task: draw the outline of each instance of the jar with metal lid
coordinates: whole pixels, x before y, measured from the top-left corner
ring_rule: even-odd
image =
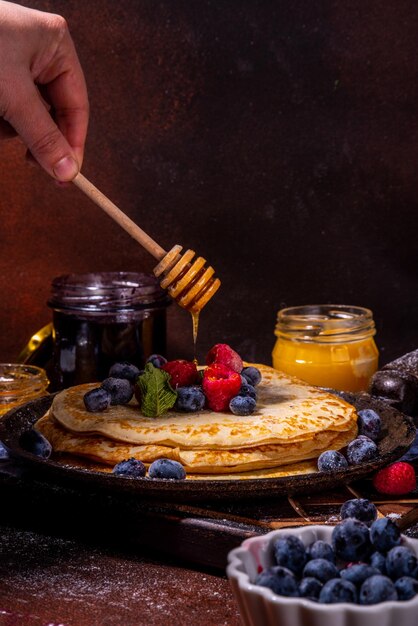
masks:
[[[20,364],[5,363],[0,365],[0,416],[4,414],[11,409],[21,405],[31,400],[47,395],[47,390],[49,383],[45,370],[36,366]]]
[[[308,305],[282,309],[278,313],[275,334],[277,338],[272,354],[274,368],[295,376],[314,385],[348,391],[360,391],[367,390],[371,377],[378,368],[378,350],[374,341],[375,327],[372,313],[369,309],[357,306],[335,305]]]
[[[51,382],[51,388],[55,390],[82,383],[102,380],[107,377],[111,365],[117,362],[128,361],[142,368],[147,357],[153,353],[166,353],[166,309],[171,300],[152,275],[130,272],[104,272],[96,273],[66,275],[55,278],[52,283],[52,292],[48,304],[53,309],[53,353],[51,361],[47,368]]]

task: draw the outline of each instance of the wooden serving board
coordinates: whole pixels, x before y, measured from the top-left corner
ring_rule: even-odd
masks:
[[[345,500],[356,497],[366,497],[375,502],[380,515],[390,515],[407,534],[418,537],[418,491],[403,497],[381,496],[374,491],[370,480],[341,487],[336,491],[302,496],[284,497],[241,502],[216,502],[193,505],[140,500],[128,494],[77,491],[73,488],[53,485],[34,478],[9,462],[0,466],[1,523],[63,536],[75,537],[94,544],[113,545],[132,554],[141,553],[171,557],[199,567],[225,569],[228,552],[249,537],[268,532],[274,529],[321,523],[334,524],[339,521],[339,508]]]

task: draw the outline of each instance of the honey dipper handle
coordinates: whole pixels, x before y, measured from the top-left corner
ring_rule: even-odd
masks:
[[[140,244],[155,258],[160,261],[166,255],[166,251],[143,230],[87,179],[80,173],[73,179],[73,183],[80,189],[96,204],[102,209]]]

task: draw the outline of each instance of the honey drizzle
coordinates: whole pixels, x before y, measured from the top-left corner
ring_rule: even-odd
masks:
[[[154,269],[155,277],[162,277],[160,284],[163,289],[167,289],[169,294],[179,305],[190,313],[192,317],[192,321],[194,352],[194,361],[197,365],[196,351],[200,311],[214,295],[220,286],[220,280],[214,277],[214,270],[211,266],[205,267],[206,260],[201,257],[195,258],[194,250],[188,250],[181,256],[182,246],[176,245],[163,257]]]
[[[193,311],[191,312],[192,320],[193,336],[194,352],[193,351],[194,357],[194,361],[197,365],[197,358],[196,353],[197,341],[199,322],[199,317],[200,311]]]

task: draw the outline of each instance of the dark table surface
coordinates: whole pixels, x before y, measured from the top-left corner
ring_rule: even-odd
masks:
[[[225,577],[211,572],[196,570],[168,559],[160,560],[145,557],[138,553],[93,546],[76,540],[2,525],[0,529],[1,534],[0,559],[0,624],[10,626],[98,626],[169,625],[198,624],[210,626],[234,626],[239,624],[238,610]]]
[[[240,622],[238,607],[232,595],[225,573],[228,552],[248,537],[275,529],[315,523],[337,523],[341,503],[353,497],[366,497],[374,501],[381,514],[392,516],[407,535],[418,537],[418,490],[401,497],[383,496],[375,492],[370,478],[347,485],[339,484],[335,491],[235,502],[201,502],[185,503],[146,501],[124,494],[84,489],[73,485],[53,484],[50,479],[37,475],[30,466],[20,465],[15,461],[0,462],[0,626],[174,626],[186,624],[208,626],[238,626]],[[412,462],[418,469],[415,455]]]
[[[239,625],[239,614],[223,568],[215,568],[181,558],[182,535],[187,540],[187,524],[178,536],[173,532],[176,522],[157,527],[149,547],[146,536],[152,523],[149,518],[142,525],[142,510],[119,509],[119,504],[105,494],[75,494],[70,490],[55,489],[24,476],[15,476],[0,472],[0,492],[2,503],[0,510],[0,626],[137,626],[199,624],[210,626]],[[158,533],[161,533],[161,545],[169,545],[172,541],[172,549],[158,550]],[[193,544],[188,543],[188,550],[193,557]],[[238,535],[234,544],[241,542]],[[224,552],[230,548],[224,545]]]
[[[81,492],[48,484],[25,474],[6,473],[0,464],[0,626],[164,626],[169,625],[236,626],[240,624],[239,613],[225,574],[226,554],[246,537],[276,528],[313,523],[336,523],[341,502],[357,494],[374,499],[381,513],[406,520],[405,533],[417,537],[418,491],[400,498],[382,497],[370,491],[370,481],[339,488],[336,492],[236,504],[221,503],[184,505],[136,502],[104,493]]]

